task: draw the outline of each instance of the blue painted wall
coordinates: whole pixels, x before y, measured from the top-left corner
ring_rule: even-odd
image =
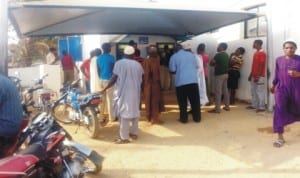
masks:
[[[81,37],[73,36],[70,37],[62,38],[58,40],[58,48],[60,60],[62,57],[62,51],[65,50],[70,54],[71,54],[75,62],[76,61],[82,61],[82,50]]]

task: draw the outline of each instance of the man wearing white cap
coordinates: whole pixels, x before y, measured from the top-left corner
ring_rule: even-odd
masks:
[[[144,72],[142,66],[138,62],[133,59],[134,52],[135,52],[134,48],[130,46],[126,46],[124,49],[124,58],[116,62],[113,71],[113,75],[108,84],[101,92],[101,93],[114,85],[114,99],[113,107],[115,116],[119,118],[120,126],[120,138],[117,139],[115,143],[119,144],[130,143],[129,138],[137,139],[138,131],[138,121],[140,116],[140,112],[139,108],[142,78]],[[131,127],[129,126],[131,122]]]

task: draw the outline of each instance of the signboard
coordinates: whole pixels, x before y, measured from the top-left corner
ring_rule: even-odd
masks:
[[[149,42],[149,37],[145,36],[140,36],[138,40],[139,40],[139,44],[148,44]]]

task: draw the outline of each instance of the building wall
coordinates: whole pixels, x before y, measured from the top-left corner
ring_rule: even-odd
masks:
[[[40,65],[38,66],[29,67],[23,68],[10,68],[8,71],[8,75],[11,76],[16,76],[16,72],[19,73],[17,77],[21,79],[21,85],[24,87],[29,87],[34,85],[34,80],[37,79],[41,78],[43,75],[47,74],[49,75],[45,78],[44,83],[45,88],[51,89],[57,93],[59,93],[59,89],[62,87],[63,79],[63,74],[60,65]]]

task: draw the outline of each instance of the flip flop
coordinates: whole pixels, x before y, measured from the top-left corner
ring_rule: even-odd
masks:
[[[281,139],[277,139],[273,144],[274,147],[278,148],[282,147],[285,143],[285,140]]]
[[[120,138],[119,138],[115,140],[115,144],[126,144],[131,142],[127,139],[124,139],[124,140]]]

